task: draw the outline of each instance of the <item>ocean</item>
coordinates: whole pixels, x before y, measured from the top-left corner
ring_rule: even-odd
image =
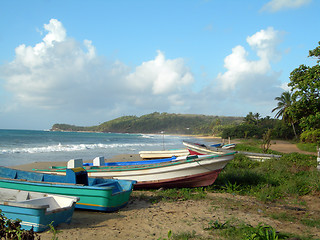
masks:
[[[98,156],[103,156],[106,158],[110,158],[116,155],[123,154],[138,154],[139,151],[154,150],[163,150],[184,148],[182,141],[192,139],[192,137],[178,136],[174,135],[152,134],[133,134],[111,133],[75,132],[59,132],[31,130],[0,130],[0,165],[5,166],[10,166],[26,164],[36,162],[61,161],[67,161],[71,159],[81,158],[85,161],[91,160]]]

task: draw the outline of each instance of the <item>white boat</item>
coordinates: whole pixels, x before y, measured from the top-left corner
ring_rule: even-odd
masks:
[[[185,145],[191,154],[203,155],[210,154],[217,154],[226,153],[231,151],[233,150],[228,150],[228,148],[218,148],[207,146],[205,144],[186,142],[188,141],[183,141],[183,145]],[[252,160],[263,161],[267,159],[276,158],[280,158],[281,156],[282,155],[267,154],[261,153],[257,153],[241,151],[239,151],[235,152],[241,154],[245,155]]]
[[[33,227],[34,232],[40,232],[48,229],[50,223],[54,227],[62,223],[70,223],[74,210],[76,202],[79,201],[79,197],[57,195],[26,191],[17,190],[4,188],[0,188],[0,206],[2,214],[9,219],[15,220],[17,219],[21,220],[20,224],[22,229],[27,230],[31,229]]]
[[[176,157],[180,157],[189,155],[189,151],[186,149],[178,149],[176,150],[172,150],[154,151],[140,151],[139,153],[141,158],[144,159],[155,159],[170,158],[174,156]]]
[[[221,171],[226,165],[230,161],[233,159],[236,152],[230,152],[217,155],[191,156],[173,161],[150,164],[139,165],[113,166],[105,166],[102,162],[101,166],[89,166],[85,168],[89,176],[103,178],[124,179],[128,179],[137,181],[133,188],[158,188],[162,187],[166,188],[173,187],[201,187],[211,185],[216,179]],[[59,167],[59,168],[52,167],[49,169],[32,169],[46,173],[65,174],[66,172],[66,168]],[[76,163],[82,166],[82,161],[81,163]]]

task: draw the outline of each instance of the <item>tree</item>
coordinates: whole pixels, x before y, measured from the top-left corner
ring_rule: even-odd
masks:
[[[290,82],[288,85],[293,93],[292,97],[297,100],[292,103],[292,104],[287,110],[293,120],[299,122],[299,124],[303,130],[312,130],[320,128],[320,64],[320,41],[319,46],[313,50],[309,50],[309,57],[314,57],[318,59],[316,65],[312,67],[301,65],[290,73]]]
[[[280,97],[277,97],[274,99],[278,101],[277,106],[276,108],[272,109],[272,112],[277,111],[278,111],[275,116],[277,118],[281,117],[283,121],[288,123],[292,125],[293,131],[296,138],[297,138],[296,129],[295,131],[294,121],[293,119],[287,110],[292,105],[293,101],[292,95],[290,91],[286,91],[282,93]]]
[[[252,112],[248,112],[250,113],[248,114],[247,115],[244,119],[244,123],[249,124],[258,125],[260,117],[262,116],[258,113],[253,114]]]

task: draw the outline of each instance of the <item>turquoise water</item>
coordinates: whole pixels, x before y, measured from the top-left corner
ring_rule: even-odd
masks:
[[[140,134],[97,133],[79,132],[57,132],[29,130],[0,130],[0,165],[5,166],[10,166],[30,163],[34,162],[53,161],[67,161],[71,159],[80,158],[85,161],[90,160],[98,156],[103,156],[107,158],[120,154],[136,154],[140,151],[151,150],[176,149],[183,148],[182,140],[187,140],[191,138],[186,137],[166,135]]]

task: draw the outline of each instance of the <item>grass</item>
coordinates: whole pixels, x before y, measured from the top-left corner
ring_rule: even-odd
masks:
[[[288,233],[281,233],[277,231],[273,227],[266,224],[260,223],[255,227],[252,226],[236,219],[232,219],[222,223],[217,220],[208,223],[208,227],[204,230],[210,231],[213,236],[217,234],[224,239],[260,240],[278,240],[292,238],[304,240],[305,239],[310,239],[309,236],[299,236]]]
[[[260,200],[266,202],[284,198],[290,196],[302,196],[314,192],[320,191],[320,173],[316,168],[316,156],[306,155],[295,153],[290,154],[284,154],[282,158],[278,159],[271,159],[264,162],[255,162],[242,155],[237,155],[226,167],[220,174],[214,185],[207,188],[207,190],[241,194],[255,196]]]
[[[300,150],[310,152],[317,152],[317,144],[315,143],[297,143],[296,145]]]
[[[152,203],[156,203],[161,201],[170,202],[179,201],[194,200],[198,200],[206,198],[207,194],[205,188],[183,188],[179,189],[169,189],[153,190],[149,190],[154,194],[150,195],[144,194],[143,191],[139,191],[139,195],[137,194],[133,194],[141,200],[143,200],[148,201]]]

